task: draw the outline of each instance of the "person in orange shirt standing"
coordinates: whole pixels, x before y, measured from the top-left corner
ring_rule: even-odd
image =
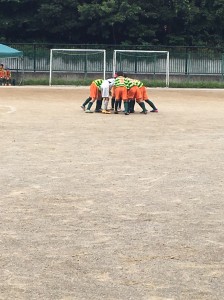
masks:
[[[0,64],[0,85],[5,85],[5,72],[4,65],[2,64]]]
[[[5,71],[5,79],[4,84],[8,86],[11,86],[11,72],[9,68],[6,68]]]

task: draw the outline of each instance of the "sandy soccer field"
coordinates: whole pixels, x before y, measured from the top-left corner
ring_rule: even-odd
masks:
[[[88,88],[21,87],[1,87],[0,118],[1,150],[0,187],[0,299],[53,300],[172,300],[186,299],[221,300],[224,296],[224,211],[223,207],[224,179],[224,90],[191,90],[149,89],[150,98],[158,107],[160,113],[143,115],[138,112],[128,116],[122,115],[85,114],[79,107],[88,96]]]

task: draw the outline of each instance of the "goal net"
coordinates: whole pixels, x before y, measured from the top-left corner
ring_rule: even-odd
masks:
[[[130,76],[134,76],[140,79],[144,79],[162,81],[164,82],[164,86],[169,87],[169,51],[155,51],[133,50],[114,50],[113,57],[113,75],[118,71],[122,71]]]
[[[50,66],[49,85],[69,85],[74,84],[75,81],[81,81],[90,79],[93,80],[99,78],[105,79],[106,67],[106,51],[97,49],[50,49]]]

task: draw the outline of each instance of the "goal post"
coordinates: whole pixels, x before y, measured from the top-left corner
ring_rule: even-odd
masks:
[[[125,73],[137,75],[146,76],[152,75],[154,79],[156,75],[162,78],[165,76],[165,86],[169,88],[169,51],[162,51],[140,50],[114,50],[113,55],[113,75],[118,71],[122,71]]]
[[[61,83],[64,85],[74,83],[74,79],[81,80],[91,79],[95,79],[99,77],[105,79],[106,75],[106,50],[102,49],[50,49],[50,63],[49,82],[49,86],[53,85],[57,85]]]

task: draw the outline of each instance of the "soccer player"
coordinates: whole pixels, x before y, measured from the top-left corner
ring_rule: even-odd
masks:
[[[87,113],[89,113],[94,112],[90,110],[94,102],[97,100],[96,110],[95,110],[96,112],[100,111],[102,103],[102,100],[100,88],[103,81],[103,79],[97,79],[93,81],[92,82],[90,86],[90,95],[81,106],[81,108]],[[87,110],[85,110],[85,106],[88,104]]]
[[[136,83],[136,80],[130,78],[126,78],[126,79],[128,82],[128,95],[129,107],[129,111],[130,113],[134,113],[134,109],[135,99],[136,101],[142,109],[142,112],[145,114],[147,114],[147,109],[146,111],[145,105],[142,99],[142,94],[139,88]]]
[[[139,88],[141,92],[143,101],[144,101],[148,104],[149,104],[152,109],[150,112],[154,113],[158,113],[158,110],[154,104],[150,99],[149,101],[149,98],[147,94],[146,88],[143,83],[144,82],[142,82],[139,80],[135,80],[136,82],[136,84]]]
[[[115,79],[114,85],[115,89],[114,91],[115,95],[115,109],[114,113],[117,114],[118,114],[118,107],[120,99],[122,99],[124,103],[124,111],[125,115],[129,115],[129,107],[128,102],[127,87],[128,83],[125,77],[124,78],[124,73],[120,71],[121,72],[117,72],[117,76]]]
[[[114,110],[115,106],[115,87],[113,86],[111,90],[111,110]],[[119,98],[118,105],[118,111],[121,111],[122,100],[120,99]]]
[[[101,87],[101,93],[103,101],[103,108],[102,113],[106,114],[110,114],[110,110],[109,112],[108,107],[110,92],[114,84],[115,78],[109,78],[111,79],[107,79],[102,82]]]

